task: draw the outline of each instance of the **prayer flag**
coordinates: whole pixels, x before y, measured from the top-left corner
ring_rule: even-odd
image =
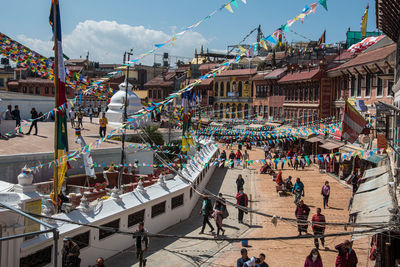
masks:
[[[362,18],[361,25],[361,33],[363,38],[366,37],[367,23],[368,13],[369,7],[369,3],[366,8],[365,12]]]
[[[319,37],[318,46],[320,46],[324,43],[326,42],[326,30],[324,30],[324,31],[320,38]]]
[[[354,143],[364,128],[367,122],[361,114],[347,101],[346,101],[345,105],[345,109],[343,118],[342,127],[342,136],[344,140],[346,140],[351,143]]]

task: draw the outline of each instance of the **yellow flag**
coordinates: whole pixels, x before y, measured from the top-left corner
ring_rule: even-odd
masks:
[[[262,46],[265,50],[269,50],[268,49],[266,42],[263,40],[260,41],[260,42]]]
[[[233,11],[231,5],[228,3],[224,6],[229,12],[233,13]]]
[[[177,38],[175,37],[173,37],[172,40],[171,46],[173,47],[175,42]]]
[[[363,38],[366,37],[367,24],[367,20],[368,16],[369,5],[367,5],[365,12],[362,18],[361,27],[361,33]]]
[[[241,53],[241,55],[245,54],[247,51],[245,48],[240,45],[238,45],[238,47]]]

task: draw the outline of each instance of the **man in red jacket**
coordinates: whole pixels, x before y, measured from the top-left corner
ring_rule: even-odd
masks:
[[[358,260],[355,252],[352,248],[351,244],[349,240],[345,240],[344,243],[342,243],[334,247],[338,250],[338,255],[336,259],[336,267],[356,267],[358,262]]]
[[[322,213],[321,215],[321,208],[317,208],[317,213],[313,215],[312,220],[312,227],[314,234],[315,238],[314,239],[315,246],[318,250],[319,249],[319,245],[318,236],[324,235],[325,229],[326,224],[318,224],[320,223],[324,223],[326,222],[325,217]],[[324,237],[322,237],[320,238],[322,247],[324,247]]]
[[[240,188],[240,189],[236,196],[237,204],[238,205],[243,207],[247,207],[248,205],[248,195],[243,192],[243,188]],[[239,223],[243,223],[243,218],[244,212],[242,209],[238,209],[238,219]]]

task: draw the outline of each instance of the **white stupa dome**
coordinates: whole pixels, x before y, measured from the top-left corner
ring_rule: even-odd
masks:
[[[119,91],[112,96],[109,104],[108,105],[108,110],[106,116],[109,122],[123,123],[124,106],[126,94],[126,83],[124,82],[119,85]],[[132,115],[138,111],[143,108],[140,98],[132,91],[133,86],[128,82],[128,102],[127,111],[128,117]]]

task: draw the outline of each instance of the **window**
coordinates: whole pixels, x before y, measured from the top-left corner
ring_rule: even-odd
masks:
[[[270,107],[269,110],[269,115],[270,117],[274,117],[273,108],[274,107]]]
[[[56,88],[52,87],[52,92],[53,96],[55,93],[55,89]]]
[[[280,119],[281,118],[283,114],[282,113],[282,107],[279,107],[278,111],[278,115]]]
[[[355,96],[355,79],[352,75],[351,80],[351,87],[350,96],[353,97]]]
[[[362,76],[360,75],[358,75],[357,82],[357,95],[356,95],[357,97],[361,97],[362,93]]]
[[[34,88],[33,87],[29,87],[29,94],[33,94],[34,92]]]
[[[320,86],[316,85],[314,87],[314,101],[318,101],[319,99],[319,87]]]
[[[174,209],[178,207],[183,205],[184,203],[184,194],[182,194],[172,198],[171,201],[171,209]]]
[[[274,95],[277,96],[279,95],[279,88],[276,84],[274,87]]]
[[[230,91],[230,84],[229,80],[226,84],[226,96],[230,96],[230,93],[229,95]]]
[[[238,104],[237,110],[238,114],[237,118],[238,117],[240,119],[242,119],[242,104]]]
[[[273,85],[269,85],[269,95],[272,96],[273,96]]]
[[[218,96],[218,95],[219,85],[218,87],[219,83],[216,82],[215,85],[214,92],[214,96]]]
[[[295,90],[294,89],[294,93],[295,97],[294,100],[297,101],[298,99],[298,92]]]
[[[89,246],[90,238],[90,231],[88,231],[81,234],[75,235],[77,236],[72,237],[72,241],[76,243],[79,247],[81,249]]]
[[[368,97],[371,95],[371,78],[370,74],[367,74],[366,77],[366,81],[365,96]]]
[[[394,84],[394,82],[390,81],[388,81],[387,84],[388,87],[387,96],[391,96],[392,94],[392,88]]]
[[[153,206],[152,207],[151,217],[153,218],[164,213],[165,213],[166,209],[166,201],[162,202]]]
[[[267,118],[268,116],[268,106],[264,106],[264,113],[263,118]]]
[[[160,90],[156,91],[158,92],[158,99],[161,99],[162,97],[162,91]]]
[[[5,85],[4,80],[6,79],[0,78],[0,87],[4,87],[4,83]]]
[[[299,100],[302,101],[303,101],[303,87],[300,87],[299,94]]]
[[[49,246],[45,248],[38,251],[33,254],[32,254],[20,259],[20,266],[29,267],[38,267],[45,266],[51,263],[52,257],[52,246]]]
[[[223,111],[224,107],[222,103],[220,105],[220,111],[219,109],[220,114],[220,118],[223,118]]]
[[[224,95],[224,82],[221,82],[220,87],[220,96],[223,97]]]
[[[247,119],[248,119],[249,115],[248,117],[249,112],[249,108],[248,104],[245,104],[244,107],[244,118]]]
[[[25,87],[23,87],[23,93],[27,93],[27,88]]]
[[[119,230],[120,219],[119,219],[112,221],[108,223],[102,225],[100,226],[105,227],[114,228],[115,230]],[[114,231],[99,229],[99,240],[103,239],[114,234],[115,233]]]
[[[148,96],[149,98],[153,98],[152,92],[154,91],[150,90],[148,92]]]
[[[232,114],[231,115],[233,119],[236,118],[236,106],[234,103],[232,106]]]
[[[239,81],[238,89],[239,97],[242,97],[242,83],[243,82]]]
[[[49,88],[47,87],[45,87],[45,94],[49,94]]]
[[[279,96],[283,96],[283,90],[281,86],[278,86],[279,94]]]
[[[258,114],[261,115],[262,115],[262,105],[260,105],[259,108]]]
[[[377,78],[377,96],[382,96],[383,94],[383,88],[382,79],[378,77]]]
[[[145,218],[145,209],[144,209],[137,212],[133,213],[129,215],[128,216],[128,227],[131,227],[141,222],[144,222]]]
[[[231,114],[230,109],[230,105],[228,102],[226,105],[226,111],[225,115],[226,113],[226,118],[230,118],[230,112]]]

